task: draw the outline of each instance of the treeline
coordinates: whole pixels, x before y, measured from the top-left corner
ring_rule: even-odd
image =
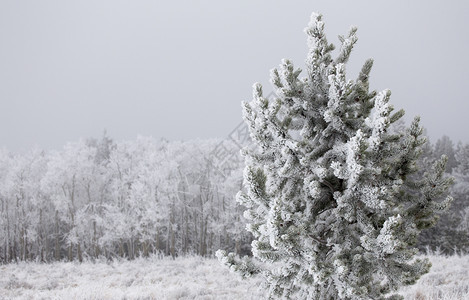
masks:
[[[81,260],[85,258],[108,257],[125,257],[130,259],[155,253],[174,256],[186,254],[209,256],[220,248],[240,254],[249,254],[251,238],[244,228],[243,209],[233,199],[242,186],[242,175],[244,164],[238,153],[240,148],[226,140],[221,147],[218,140],[202,140],[183,142],[171,142],[141,137],[134,141],[115,142],[105,135],[101,140],[90,139],[68,144],[60,151],[47,152],[36,149],[22,155],[0,150],[0,263],[22,260],[52,261],[59,260]],[[446,135],[433,144],[427,143],[420,159],[422,174],[432,161],[444,154],[448,156],[447,175],[455,177],[455,185],[450,189],[454,200],[450,209],[442,213],[439,221],[434,228],[424,231],[419,237],[418,248],[424,252],[427,248],[449,254],[456,250],[469,252],[469,145],[455,144]]]
[[[58,260],[81,260],[85,258],[108,257],[121,257],[132,258],[157,252],[174,256],[185,254],[211,255],[220,248],[241,253],[250,245],[250,237],[245,231],[241,208],[235,203],[234,196],[241,189],[243,163],[241,159],[233,160],[221,169],[213,151],[220,141],[206,140],[179,142],[156,141],[150,138],[139,138],[135,141],[115,143],[105,135],[101,140],[87,140],[68,144],[60,151],[46,153],[37,149],[21,155],[0,151],[0,262],[23,260],[53,261]],[[232,153],[239,153],[239,148],[227,141],[222,148]]]

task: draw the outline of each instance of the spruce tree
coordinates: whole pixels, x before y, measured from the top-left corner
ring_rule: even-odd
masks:
[[[427,169],[423,176],[417,176],[417,159],[425,142],[417,117],[406,131],[395,133],[389,127],[403,116],[403,110],[395,112],[389,101],[391,93],[388,89],[381,92],[369,91],[369,76],[373,61],[366,61],[356,80],[346,80],[345,66],[356,41],[356,28],[352,28],[347,36],[339,36],[341,45],[336,58],[331,57],[335,46],[327,41],[321,14],[313,14],[306,30],[309,49],[306,61],[306,77],[300,78],[301,70],[294,67],[291,61],[283,60],[279,68],[271,70],[271,80],[277,96],[273,101],[264,97],[260,83],[254,85],[253,100],[243,104],[243,117],[249,127],[253,145],[243,150],[246,164],[244,175],[245,192],[238,193],[236,200],[247,208],[244,215],[248,221],[247,230],[253,234],[252,250],[253,258],[237,259],[234,254],[219,250],[216,255],[222,262],[245,276],[262,273],[271,298],[304,299],[399,299],[391,293],[403,285],[412,284],[431,267],[427,259],[415,259],[417,236],[422,229],[432,226],[436,221],[436,212],[447,207],[452,198],[437,202],[447,190],[452,180],[443,176],[447,158],[443,157]]]

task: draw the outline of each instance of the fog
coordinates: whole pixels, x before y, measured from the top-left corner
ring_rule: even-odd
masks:
[[[372,57],[376,60],[371,76],[371,88],[378,90],[389,88],[393,93],[391,100],[395,107],[405,109],[407,121],[419,114],[433,142],[445,133],[455,141],[469,142],[467,132],[469,103],[466,99],[466,87],[469,80],[469,20],[469,3],[462,1],[397,1],[376,3],[371,1],[301,1],[276,3],[271,1],[110,1],[1,1],[0,6],[0,146],[13,151],[27,150],[35,145],[47,149],[61,148],[66,142],[89,137],[100,137],[105,129],[113,139],[133,139],[138,135],[164,137],[170,140],[185,140],[199,138],[225,137],[241,120],[241,101],[250,100],[252,83],[261,81],[267,94],[272,90],[269,80],[269,70],[278,65],[282,58],[291,58],[297,67],[303,67],[307,51],[304,29],[313,10],[323,14],[329,41],[339,45],[337,35],[346,34],[351,25],[357,26],[359,39],[348,67],[349,78],[354,78],[365,59]]]

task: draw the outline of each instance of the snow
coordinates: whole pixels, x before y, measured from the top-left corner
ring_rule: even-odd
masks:
[[[58,262],[49,264],[31,263],[22,262],[17,264],[0,265],[0,299],[167,299],[262,299],[262,293],[257,289],[260,284],[260,279],[244,280],[222,267],[216,259],[206,259],[199,257],[178,258],[174,260],[167,258],[161,259],[155,256],[150,258],[141,258],[131,261],[122,260],[77,263],[71,262]]]
[[[77,263],[73,262],[59,262],[48,264],[29,262],[23,262],[16,264],[0,265],[0,299],[6,299],[264,299],[264,294],[259,288],[261,282],[259,278],[242,279],[225,268],[215,259],[205,259],[200,257],[170,258],[161,258],[155,257],[141,258],[132,261],[120,260]],[[428,255],[433,265],[431,271],[420,279],[416,285],[403,288],[400,293],[407,299],[444,300],[469,299],[469,256],[453,256],[449,257]]]
[[[461,256],[456,255],[449,257],[434,255],[429,255],[428,257],[432,263],[432,267],[429,273],[424,275],[415,285],[403,288],[401,290],[400,294],[406,298],[404,299],[429,300],[460,300],[469,299],[469,255]]]

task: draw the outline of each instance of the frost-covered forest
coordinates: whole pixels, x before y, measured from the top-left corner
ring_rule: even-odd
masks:
[[[234,196],[241,189],[243,164],[236,144],[228,140],[223,142],[224,149],[235,154],[222,172],[216,161],[220,156],[213,152],[221,143],[217,140],[198,140],[183,142],[172,142],[142,137],[132,141],[117,142],[105,135],[100,140],[92,139],[69,143],[61,150],[47,152],[36,149],[23,154],[14,154],[2,149],[0,153],[0,259],[3,263],[14,261],[34,260],[47,262],[60,260],[81,261],[85,258],[108,258],[123,257],[131,259],[156,253],[174,256],[189,254],[212,256],[218,248],[242,254],[249,254],[251,237],[244,229],[243,209],[235,201]],[[455,177],[456,182],[451,191],[454,200],[450,209],[442,214],[436,227],[423,232],[420,237],[419,247],[423,252],[427,247],[449,255],[458,251],[467,252],[469,248],[469,144],[455,144],[445,136],[427,146],[419,161],[423,166],[443,154],[448,156],[447,173]]]
[[[100,141],[92,139],[69,143],[60,151],[49,152],[33,150],[25,154],[11,154],[4,150],[0,153],[0,261],[5,262],[24,260],[53,261],[66,259],[82,261],[85,257],[125,257],[130,259],[159,252],[167,255],[196,254],[210,257],[217,249],[224,248],[239,253],[248,251],[245,247],[249,242],[249,236],[245,233],[241,210],[234,200],[234,196],[241,187],[242,175],[242,164],[240,160],[232,160],[228,171],[225,163],[223,172],[213,166],[213,150],[220,142],[215,140],[204,140],[184,142],[170,142],[141,137],[133,141],[115,143],[105,135]],[[225,148],[238,146],[227,143]]]

